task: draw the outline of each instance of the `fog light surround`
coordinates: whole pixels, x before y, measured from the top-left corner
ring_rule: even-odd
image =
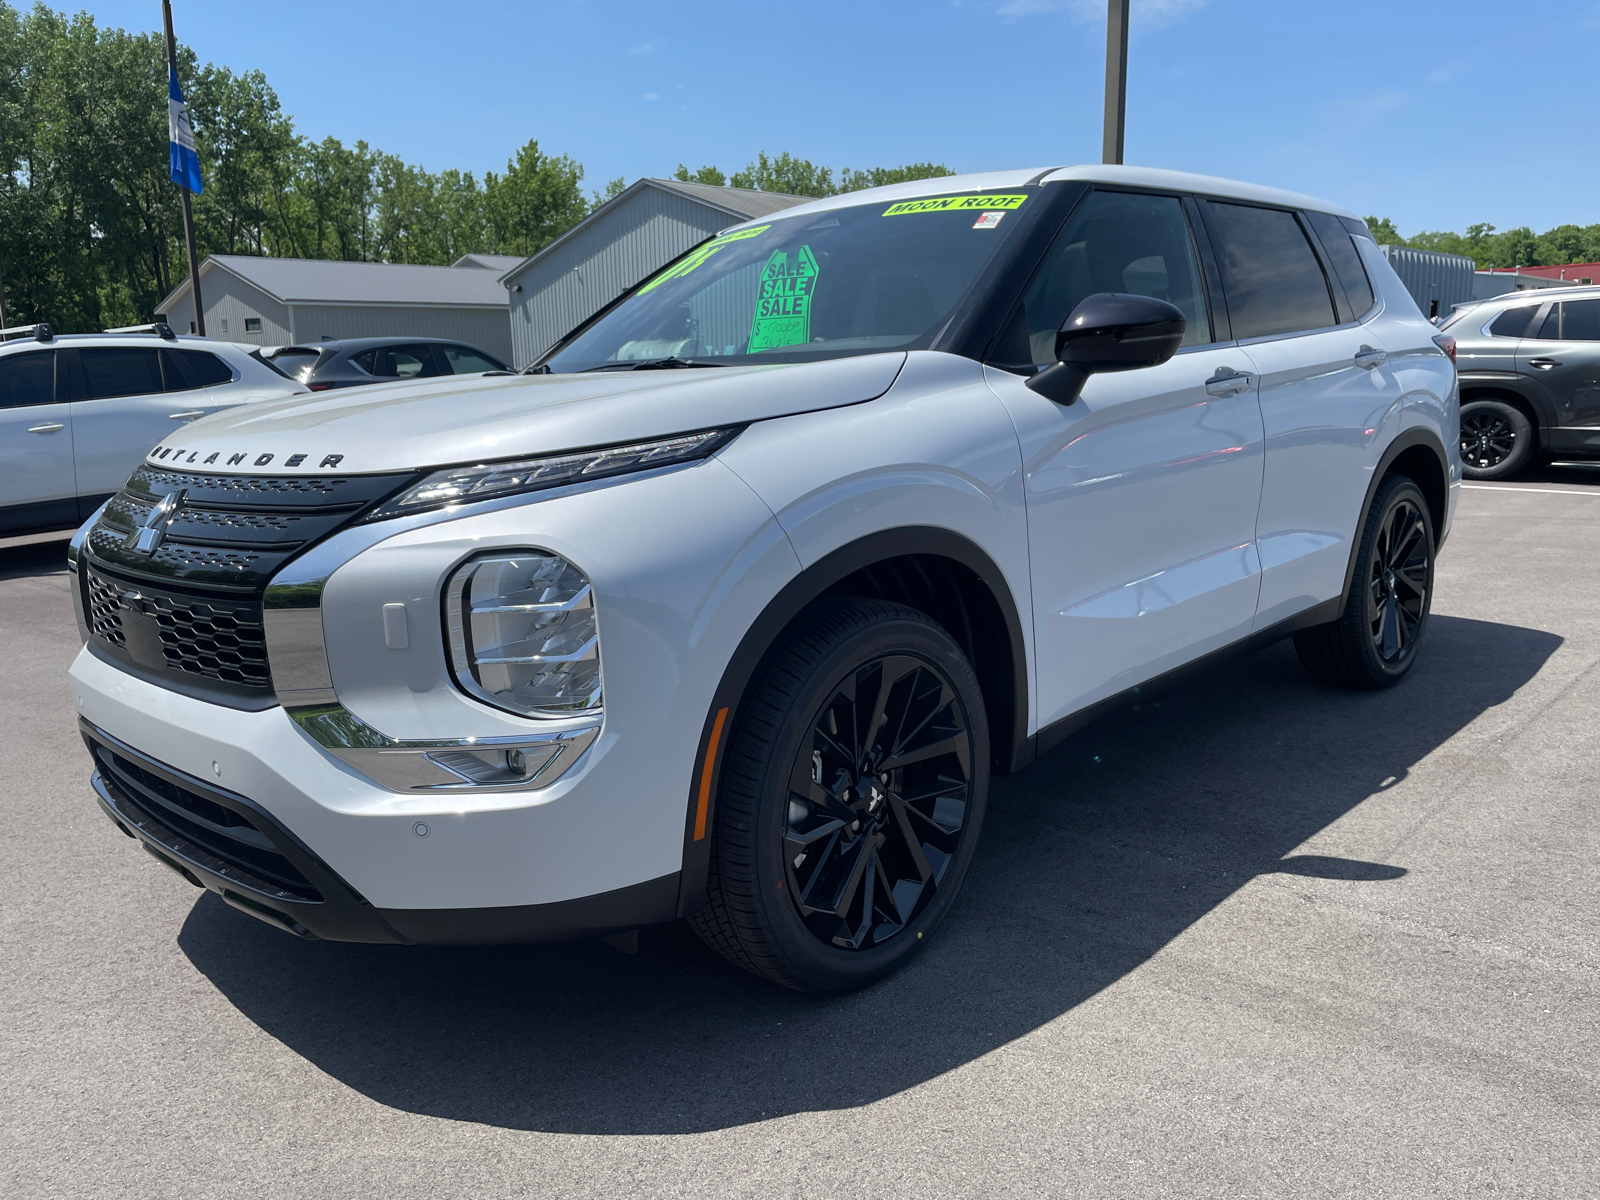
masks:
[[[444,592],[446,638],[456,684],[469,694],[486,703],[525,717],[555,718],[597,714],[602,708],[602,693],[597,621],[590,581],[582,571],[566,559],[548,551],[532,549],[493,552],[466,561],[451,575]]]

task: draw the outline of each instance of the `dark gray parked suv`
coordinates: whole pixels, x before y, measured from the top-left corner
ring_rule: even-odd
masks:
[[[278,347],[270,356],[273,364],[314,391],[408,379],[509,371],[508,367],[490,354],[471,345],[438,338],[398,337],[377,337]]]
[[[1600,459],[1600,286],[1530,292],[1514,293],[1458,310],[1442,328],[1455,339],[1461,403],[1461,458],[1468,478],[1505,479],[1539,458]]]

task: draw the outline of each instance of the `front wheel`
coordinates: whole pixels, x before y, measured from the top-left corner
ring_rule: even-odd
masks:
[[[1293,641],[1302,664],[1312,675],[1336,686],[1373,690],[1395,684],[1409,672],[1421,647],[1431,606],[1435,548],[1434,533],[1426,501],[1416,483],[1404,475],[1391,475],[1380,483],[1364,526],[1345,610],[1337,620],[1296,633]]]
[[[945,629],[917,610],[881,601],[830,597],[801,617],[742,702],[722,770],[706,905],[690,922],[709,946],[751,972],[801,991],[843,992],[864,986],[898,969],[925,944],[951,907],[974,852],[987,796],[989,747],[983,698],[972,667]]]

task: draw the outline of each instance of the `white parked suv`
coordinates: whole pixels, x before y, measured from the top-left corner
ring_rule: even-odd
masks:
[[[520,376],[371,387],[218,415],[174,431],[72,542],[85,647],[70,671],[101,804],[125,834],[232,905],[302,936],[395,943],[527,941],[618,932],[685,917],[717,951],[766,978],[800,989],[847,990],[883,976],[924,946],[950,909],[976,849],[991,775],[1019,769],[1126,692],[1216,653],[1292,636],[1309,671],[1332,684],[1375,689],[1406,675],[1425,636],[1437,554],[1459,493],[1454,365],[1357,218],[1325,202],[1246,184],[1155,170],[1081,167],[939,179],[823,199],[727,230],[631,291]]]
[[[175,335],[165,324],[91,335],[56,335],[44,324],[0,332],[26,336],[0,343],[0,537],[74,528],[121,488],[149,448],[178,433],[176,426],[235,405],[308,393],[308,389],[252,355],[252,346]]]

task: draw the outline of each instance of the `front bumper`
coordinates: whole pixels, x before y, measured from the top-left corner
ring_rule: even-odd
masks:
[[[468,909],[385,909],[372,905],[275,818],[247,798],[175,770],[116,739],[82,719],[79,726],[96,768],[90,781],[104,812],[122,832],[195,886],[215,892],[229,905],[303,938],[395,944],[461,944],[553,941],[625,930],[674,918],[679,886],[677,873],[600,895],[547,904]]]

